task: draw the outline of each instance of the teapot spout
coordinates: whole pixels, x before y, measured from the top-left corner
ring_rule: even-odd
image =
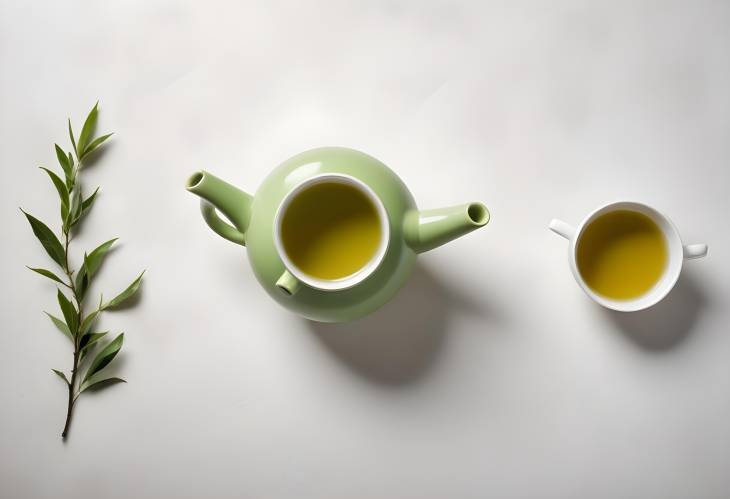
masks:
[[[415,211],[408,213],[405,220],[404,231],[406,242],[413,250],[419,253],[425,252],[440,246],[487,224],[490,219],[490,213],[484,204],[477,202],[474,202],[455,206],[430,210]]]
[[[186,186],[188,191],[201,197],[201,211],[206,222],[214,231],[223,237],[238,244],[245,245],[245,233],[248,228],[253,197],[234,186],[207,172],[202,170],[194,173],[189,177]],[[218,210],[233,223],[234,227],[219,218],[214,209]]]

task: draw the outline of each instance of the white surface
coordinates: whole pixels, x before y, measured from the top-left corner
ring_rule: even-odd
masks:
[[[0,6],[0,161],[4,190],[0,206],[3,227],[0,361],[0,496],[9,498],[192,497],[311,498],[722,498],[730,494],[730,343],[728,197],[730,150],[730,5],[726,2],[474,2],[331,2],[3,2]],[[242,249],[215,236],[201,221],[196,199],[182,189],[187,175],[202,166],[253,191],[273,166],[301,150],[320,145],[345,145],[364,150],[395,168],[424,208],[484,199],[494,217],[486,228],[423,257],[420,269],[394,302],[371,318],[345,326],[312,325],[279,309],[256,284]],[[66,143],[65,116],[78,124],[97,97],[101,100],[100,131],[115,130],[114,144],[86,178],[104,189],[75,246],[76,254],[116,234],[123,239],[98,278],[107,294],[123,287],[141,267],[149,269],[139,307],[104,317],[103,326],[128,332],[119,371],[130,383],[80,399],[68,444],[60,442],[66,392],[49,368],[69,369],[69,347],[40,311],[54,308],[54,286],[22,267],[49,262],[17,208],[21,205],[45,220],[55,217],[52,186],[35,166],[55,164],[52,142]],[[673,218],[687,242],[708,242],[709,258],[687,264],[678,289],[656,308],[637,315],[616,315],[600,309],[580,291],[567,266],[567,243],[546,229],[552,216],[575,223],[593,207],[616,198],[632,198],[655,206]]]

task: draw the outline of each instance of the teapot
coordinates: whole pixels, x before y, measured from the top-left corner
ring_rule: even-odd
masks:
[[[205,171],[196,171],[187,180],[187,190],[201,198],[200,207],[203,218],[210,228],[221,237],[247,248],[251,266],[259,283],[274,300],[291,311],[311,320],[323,322],[342,322],[357,319],[374,311],[391,299],[406,281],[413,269],[417,254],[431,250],[487,224],[491,216],[484,204],[477,202],[430,210],[418,210],[412,196],[400,178],[382,162],[362,152],[342,147],[324,147],[303,152],[287,160],[271,172],[253,196]],[[314,193],[313,187],[325,185],[340,185],[353,190],[343,199],[348,200],[359,196],[371,203],[378,227],[374,236],[378,241],[367,261],[352,274],[335,278],[322,278],[304,271],[287,248],[282,226],[292,210],[302,209],[295,201],[307,192]],[[327,201],[323,198],[317,211],[297,214],[306,221],[306,226],[318,229],[322,224],[316,217],[331,216],[347,209],[338,205],[324,206]],[[220,218],[219,211],[230,223]]]

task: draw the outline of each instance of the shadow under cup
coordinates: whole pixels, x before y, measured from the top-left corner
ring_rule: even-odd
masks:
[[[578,283],[589,296],[597,302],[605,307],[619,311],[638,311],[654,305],[666,296],[678,280],[684,260],[683,247],[678,231],[666,217],[651,207],[639,203],[629,202],[619,202],[604,207],[589,215],[581,225],[573,240],[571,251],[571,267]],[[660,276],[652,287],[639,296],[623,299],[613,298],[597,292],[587,283],[579,268],[578,262],[579,250],[583,237],[592,224],[602,217],[620,211],[634,212],[645,216],[656,226],[663,236],[666,252],[666,262]]]
[[[389,224],[386,211],[382,202],[371,188],[356,178],[342,174],[322,174],[306,180],[295,187],[282,201],[275,218],[275,246],[286,268],[297,280],[315,289],[335,291],[350,288],[368,277],[380,264],[387,250],[389,238]],[[287,294],[291,294],[284,287],[280,287]]]

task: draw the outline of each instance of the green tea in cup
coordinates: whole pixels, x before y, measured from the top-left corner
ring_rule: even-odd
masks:
[[[665,271],[668,258],[668,248],[662,229],[649,217],[642,213],[625,209],[608,212],[597,217],[584,228],[577,243],[577,266],[581,276],[588,287],[596,293],[615,300],[630,300],[645,294],[655,286]]]

